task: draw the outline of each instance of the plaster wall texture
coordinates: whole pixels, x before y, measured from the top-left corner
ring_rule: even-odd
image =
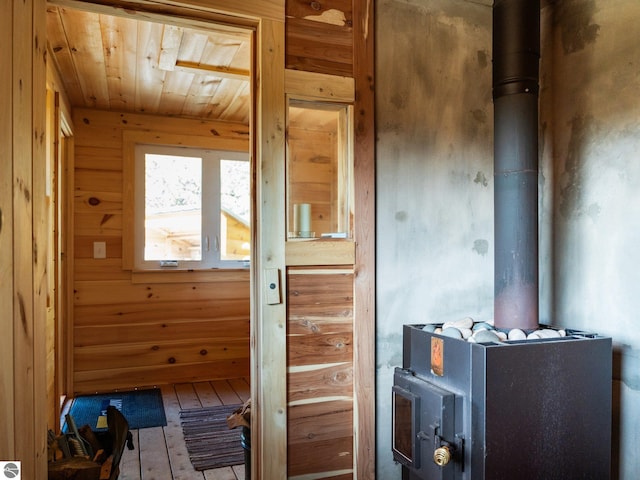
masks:
[[[392,461],[390,424],[393,369],[402,363],[402,324],[454,320],[468,315],[485,320],[491,318],[493,309],[493,107],[491,93],[491,8],[486,5],[458,0],[411,1],[381,0],[376,6],[376,33],[377,187],[377,475],[378,479],[400,479],[400,468]]]
[[[640,81],[640,3],[636,0],[565,0],[554,5],[552,13],[553,39],[550,52],[552,84],[550,116],[546,118],[551,124],[552,139],[549,154],[552,158],[553,194],[553,290],[552,307],[557,324],[576,327],[610,336],[614,341],[613,404],[613,477],[628,480],[640,478],[640,458],[637,453],[640,433],[640,233]]]
[[[377,216],[377,479],[400,479],[400,469],[391,459],[391,388],[394,368],[402,363],[402,324],[452,320],[466,316],[488,320],[493,314],[493,108],[491,98],[491,5],[461,0],[377,0],[376,9]],[[640,248],[640,42],[640,3],[636,0],[567,0],[543,2],[540,113],[539,239],[540,289],[540,322],[601,333],[614,339],[613,406],[613,477],[625,480],[640,478],[640,458],[636,453],[640,437]]]

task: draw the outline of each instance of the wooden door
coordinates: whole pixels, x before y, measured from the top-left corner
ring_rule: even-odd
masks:
[[[287,323],[287,425],[288,441],[287,472],[290,477],[302,475],[352,475],[354,459],[353,430],[354,395],[353,380],[353,312],[354,246],[351,227],[352,207],[350,202],[352,187],[352,121],[350,95],[341,103],[311,97],[314,92],[300,92],[290,73],[288,85],[286,183],[287,242],[285,246]]]
[[[302,476],[356,478],[356,395],[354,377],[356,360],[354,348],[355,319],[354,299],[356,256],[356,246],[353,236],[353,122],[352,118],[353,84],[351,78],[322,76],[322,89],[309,88],[317,74],[287,71],[285,89],[288,95],[286,204],[287,224],[287,240],[285,246],[286,298],[287,412],[287,476],[292,477]],[[306,205],[309,218],[303,221],[296,217],[298,205]]]
[[[288,474],[312,478],[375,479],[375,142],[374,121],[374,3],[367,0],[352,0],[335,4],[306,4],[302,2],[286,1],[286,53],[285,92],[289,97],[314,102],[336,102],[352,106],[352,142],[346,146],[351,156],[352,189],[348,197],[348,236],[343,239],[288,240],[286,244],[287,356],[288,444]],[[320,172],[310,178],[312,183],[307,189],[308,197],[299,198],[294,191],[288,193],[289,204],[310,203],[317,203],[317,213],[324,217],[315,219],[316,234],[326,231],[341,214],[325,218],[327,196],[314,198],[321,182]],[[310,150],[317,153],[312,162],[325,162],[324,145],[318,142]],[[286,138],[290,148],[293,133],[290,129]]]

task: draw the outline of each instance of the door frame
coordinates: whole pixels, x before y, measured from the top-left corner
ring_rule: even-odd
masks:
[[[283,215],[278,215],[279,211],[284,212],[284,202],[279,206],[270,201],[265,203],[264,198],[275,198],[270,185],[276,185],[278,176],[284,174],[284,136],[285,114],[284,81],[284,0],[249,0],[241,3],[228,0],[183,0],[176,2],[165,0],[131,0],[127,2],[119,0],[51,0],[56,5],[104,14],[130,17],[133,11],[143,19],[158,21],[196,24],[205,28],[208,22],[253,30],[252,111],[250,129],[254,176],[254,212],[252,223],[251,303],[252,474],[253,478],[275,479],[286,478],[286,358],[284,346],[284,304],[265,307],[262,297],[265,269],[284,269],[284,244],[278,230],[284,231]],[[259,228],[267,224],[270,228]]]
[[[70,280],[73,276],[73,236],[68,233],[73,231],[73,199],[72,176],[68,174],[73,168],[73,130],[68,107],[60,102],[59,81],[52,81],[50,87],[54,97],[51,122],[52,148],[51,156],[52,182],[52,230],[53,244],[52,249],[54,304],[54,346],[55,350],[53,379],[54,401],[54,419],[59,419],[62,406],[66,398],[73,389],[73,288]]]

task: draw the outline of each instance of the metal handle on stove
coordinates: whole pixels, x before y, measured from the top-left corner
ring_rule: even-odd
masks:
[[[450,462],[451,458],[451,449],[447,446],[441,446],[434,451],[433,459],[436,464],[441,467],[446,466]]]

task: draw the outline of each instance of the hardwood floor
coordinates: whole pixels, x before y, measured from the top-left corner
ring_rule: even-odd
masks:
[[[193,408],[242,403],[250,397],[250,387],[247,379],[239,378],[222,381],[215,381],[190,384],[178,384],[161,387],[167,422],[167,426],[132,430],[135,448],[132,452],[125,448],[121,462],[119,480],[245,480],[245,465],[215,469],[199,472],[193,469],[185,445],[179,415],[180,410]],[[240,441],[240,432],[237,439]]]

